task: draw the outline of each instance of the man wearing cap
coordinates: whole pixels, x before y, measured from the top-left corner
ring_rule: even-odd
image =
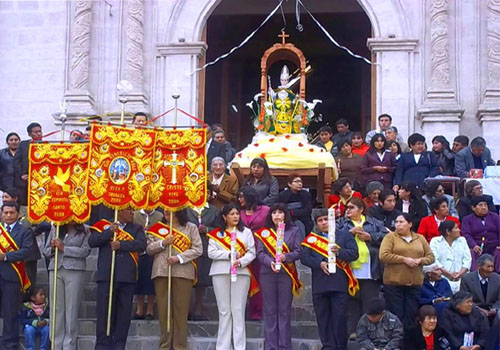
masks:
[[[500,244],[499,240],[500,224],[500,215],[489,211],[488,204],[486,198],[482,196],[473,197],[471,201],[473,213],[466,216],[462,222],[462,234],[466,239],[471,250],[472,260],[471,271],[477,270],[476,260],[479,256],[485,253],[492,255],[494,259],[494,268],[496,272],[500,272]]]
[[[329,350],[347,350],[347,326],[346,317],[349,295],[355,294],[360,287],[350,268],[349,262],[357,260],[359,255],[354,237],[347,230],[337,230],[335,243],[332,247],[328,248],[328,210],[323,208],[312,212],[316,228],[304,239],[301,255],[301,262],[312,269],[312,292],[313,304],[317,320],[319,334],[322,344],[322,349]],[[335,273],[330,273],[328,266],[328,249],[336,255],[337,265]]]

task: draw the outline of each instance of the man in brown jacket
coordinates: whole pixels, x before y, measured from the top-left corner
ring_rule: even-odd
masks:
[[[210,203],[215,206],[220,210],[223,206],[231,202],[235,202],[238,189],[238,181],[236,177],[225,174],[226,164],[223,158],[219,157],[212,158],[211,167],[211,173],[207,176],[211,186]]]

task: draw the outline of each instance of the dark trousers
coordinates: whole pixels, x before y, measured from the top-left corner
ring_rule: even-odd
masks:
[[[26,261],[25,264],[25,269],[28,277],[31,283],[32,288],[33,287],[37,285],[37,260],[34,260],[30,261]],[[35,242],[36,245],[36,240],[34,240]]]
[[[406,286],[384,285],[384,296],[386,303],[386,308],[400,319],[406,331],[415,324],[415,318],[418,311],[419,305],[420,287],[414,286]]]
[[[19,323],[18,314],[21,301],[20,283],[18,282],[7,281],[0,277],[0,290],[1,306],[3,321],[3,333],[0,348],[4,350],[16,350],[20,347],[18,343],[19,337]]]
[[[349,297],[347,316],[348,316],[348,333],[351,334],[356,332],[358,322],[362,315],[367,312],[368,306],[371,300],[380,296],[380,290],[381,282],[380,280],[364,279],[359,279],[360,289],[354,297]]]
[[[248,309],[249,309],[248,315],[250,320],[262,320],[262,306],[263,304],[261,291],[250,297]],[[251,264],[252,271],[257,280],[259,281],[261,263],[255,259]]]
[[[346,350],[348,337],[347,334],[347,326],[346,317],[347,305],[349,297],[347,293],[337,292],[313,293],[313,304],[316,315],[320,339],[322,343],[322,350]]]
[[[109,282],[97,282],[97,313],[96,336],[96,341],[95,350],[121,350],[125,349],[126,342],[131,320],[131,316],[133,296],[136,285],[135,283],[129,283],[115,282],[113,290],[113,299],[110,336],[106,335],[108,309],[109,287]]]
[[[263,298],[263,314],[264,326],[265,350],[291,350],[291,316],[293,295],[292,292],[292,280],[284,270],[278,274],[272,273],[264,273],[260,275],[260,286]]]

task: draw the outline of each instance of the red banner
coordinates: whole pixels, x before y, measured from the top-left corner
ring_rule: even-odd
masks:
[[[92,124],[87,195],[92,205],[101,203],[113,209],[120,209],[130,206],[136,209],[144,208],[148,202],[148,196],[152,173],[152,165],[156,136],[155,130],[129,128]]]
[[[90,204],[86,195],[87,173],[89,154],[89,145],[84,143],[75,144],[31,143],[29,151],[28,219],[35,224],[44,221],[52,221],[59,224],[63,224],[73,221],[80,223],[87,221],[90,216]]]
[[[187,207],[200,207],[205,205],[207,199],[206,176],[206,154],[205,150],[206,140],[206,130],[202,128],[198,129],[191,128],[189,129],[161,130],[157,131],[156,147],[153,166],[153,175],[149,195],[148,208],[155,208],[160,207],[170,211],[177,211]]]

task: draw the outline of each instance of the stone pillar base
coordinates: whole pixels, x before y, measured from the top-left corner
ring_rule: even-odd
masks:
[[[425,135],[428,139],[428,145],[430,145],[432,138],[437,135],[444,135],[450,143],[450,146],[455,136],[459,135],[460,126],[460,122],[464,112],[465,111],[458,106],[454,106],[449,108],[439,107],[423,107],[417,111],[417,118],[421,123],[421,127]]]
[[[73,114],[92,115],[97,113],[94,107],[94,100],[88,91],[79,91],[77,92],[65,92],[64,98],[68,105],[67,110],[67,114]]]
[[[476,115],[479,120],[480,124],[482,128],[482,137],[488,140],[498,140],[498,135],[500,128],[500,110],[499,106],[491,107],[483,105],[480,106]],[[500,158],[500,144],[497,142],[490,142],[486,144],[490,150],[492,154],[492,158],[496,161]]]

